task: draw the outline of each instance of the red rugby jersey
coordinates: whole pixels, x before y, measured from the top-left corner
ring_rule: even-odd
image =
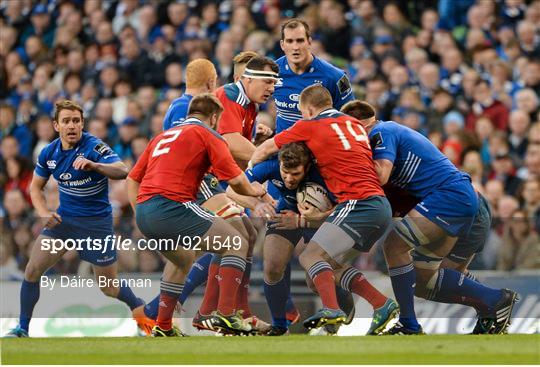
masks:
[[[250,101],[245,93],[243,86],[240,82],[227,84],[217,89],[215,93],[223,105],[224,110],[219,121],[217,130],[219,134],[235,133],[239,133],[251,142],[254,138],[255,122],[258,111],[258,105]]]
[[[334,109],[330,109],[322,112],[319,116],[311,120],[300,120],[288,129],[275,136],[275,143],[280,148],[285,144],[293,142],[305,142],[315,157],[317,166],[329,189],[337,198],[339,202],[350,200],[361,200],[376,195],[385,196],[374,167],[368,136],[358,120],[350,116],[341,113]]]
[[[137,199],[138,203],[143,202],[157,195],[161,195],[171,200],[179,202],[186,202],[195,200],[203,177],[211,166],[214,174],[221,180],[227,181],[241,174],[242,170],[237,165],[232,157],[227,144],[223,138],[213,130],[197,119],[188,118],[182,124],[161,133],[151,141],[129,174],[130,178],[141,183]]]

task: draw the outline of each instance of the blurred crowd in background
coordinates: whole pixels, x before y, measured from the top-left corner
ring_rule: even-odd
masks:
[[[413,1],[361,0],[338,1],[274,0],[178,1],[148,0],[0,0],[0,213],[3,218],[0,248],[0,278],[20,278],[41,224],[34,216],[28,189],[36,159],[41,149],[57,137],[51,119],[55,101],[68,98],[79,103],[85,111],[86,130],[109,144],[131,167],[152,137],[161,131],[163,117],[171,101],[183,94],[185,65],[194,58],[212,59],[219,74],[219,85],[232,81],[232,58],[240,51],[251,50],[276,59],[283,55],[279,45],[281,22],[296,15],[308,23],[313,34],[312,53],[347,71],[357,97],[376,106],[380,120],[393,120],[422,132],[445,153],[457,167],[471,174],[475,187],[489,199],[494,217],[492,232],[483,252],[474,259],[471,269],[515,270],[540,268],[540,12],[540,0],[433,0]],[[136,239],[142,237],[134,225],[123,181],[115,181],[109,186],[117,233]],[[160,270],[164,261],[151,251],[124,251],[119,254],[120,271],[150,273]],[[49,272],[58,273],[85,273],[87,267],[79,261],[75,252],[70,252]],[[358,259],[358,268],[386,271],[382,255],[376,249]],[[276,113],[272,103],[265,105],[257,120],[273,128]],[[53,178],[45,190],[51,210],[58,206],[58,193]]]

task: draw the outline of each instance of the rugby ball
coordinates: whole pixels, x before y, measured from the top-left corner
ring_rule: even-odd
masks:
[[[332,203],[328,196],[328,191],[322,186],[316,183],[312,182],[308,182],[298,189],[296,194],[297,202],[301,204],[307,203],[315,207],[321,211],[327,211],[333,207]]]

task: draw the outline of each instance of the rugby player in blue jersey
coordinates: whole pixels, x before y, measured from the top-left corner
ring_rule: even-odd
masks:
[[[40,278],[48,269],[59,261],[66,252],[66,247],[56,252],[46,245],[51,239],[72,240],[83,240],[81,248],[77,250],[81,259],[91,263],[96,279],[105,280],[106,285],[100,288],[105,295],[116,298],[129,306],[131,310],[142,309],[145,303],[135,296],[131,289],[125,285],[116,286],[111,280],[117,279],[116,251],[111,245],[97,249],[87,247],[86,239],[90,238],[95,246],[99,240],[103,247],[107,237],[111,238],[114,234],[113,229],[112,210],[108,195],[108,179],[122,180],[127,177],[128,169],[113,150],[106,144],[97,138],[83,131],[84,121],[82,108],[71,100],[57,101],[53,126],[60,136],[44,148],[39,155],[30,189],[31,198],[37,214],[43,220],[44,228],[34,244],[25,272],[20,294],[21,311],[18,326],[10,331],[6,336],[11,337],[28,337],[29,325],[34,308],[40,296]],[[51,211],[47,208],[44,188],[52,174],[58,185],[60,205],[56,211]]]
[[[349,79],[344,71],[315,56],[311,52],[311,44],[312,40],[309,25],[304,21],[293,17],[282,24],[280,46],[285,55],[275,61],[279,68],[279,78],[275,86],[273,97],[276,108],[276,134],[290,127],[297,121],[303,119],[298,106],[298,99],[302,90],[311,85],[318,83],[324,86],[331,94],[334,108],[339,109],[347,102],[354,100],[354,96]],[[299,315],[289,294],[287,304],[287,318],[291,321],[296,321]],[[280,193],[273,183],[269,181],[268,188],[268,193],[278,201]],[[283,287],[290,282],[286,279],[286,284],[278,283],[273,287]],[[340,302],[345,303],[345,295],[340,293]],[[286,272],[286,278],[289,278],[290,268],[288,265]],[[348,302],[352,308],[352,298],[349,297]],[[287,285],[287,294],[289,290]]]
[[[298,106],[298,99],[300,94],[306,87],[317,83],[323,85],[331,94],[334,108],[339,109],[347,102],[354,100],[354,95],[348,78],[344,71],[313,55],[310,50],[312,39],[308,24],[302,20],[294,18],[287,21],[282,25],[280,45],[285,55],[275,61],[279,68],[279,79],[275,86],[273,97],[276,105],[277,114],[276,125],[276,134],[291,126],[297,121],[303,119]]]
[[[423,334],[414,312],[414,295],[437,302],[466,304],[479,310],[479,320],[473,332],[497,334],[505,332],[509,324],[513,307],[517,299],[517,294],[511,290],[490,288],[466,276],[467,266],[476,252],[480,251],[489,232],[490,216],[487,202],[474,190],[469,176],[456,168],[430,141],[418,132],[392,121],[376,121],[374,108],[366,102],[354,101],[342,107],[343,112],[357,118],[369,133],[375,165],[381,184],[388,183],[406,191],[418,199],[418,203],[406,216],[396,223],[383,246],[395,295],[401,310],[399,322],[389,330],[389,334]]]
[[[290,275],[287,266],[294,253],[299,253],[304,249],[296,247],[301,238],[306,245],[318,228],[333,211],[333,207],[324,213],[317,210],[318,219],[312,221],[300,214],[296,197],[297,190],[309,181],[318,184],[327,189],[329,199],[335,205],[337,201],[334,195],[328,191],[324,180],[312,162],[311,153],[304,143],[291,143],[282,147],[279,152],[278,157],[264,161],[247,170],[246,175],[251,182],[274,182],[280,193],[280,197],[276,206],[277,215],[270,220],[263,248],[264,257],[264,284],[265,294],[273,319],[272,328],[265,334],[269,336],[277,336],[286,334],[288,330],[288,324],[286,316],[286,305],[289,294],[289,287],[286,283]],[[368,332],[369,336],[378,334],[397,313],[398,307],[396,303],[383,295],[373,287],[364,277],[356,289],[356,293],[366,299],[374,308],[373,322]],[[267,214],[265,205],[249,197],[236,194],[232,189],[228,189],[227,194],[242,205],[253,210],[255,216],[263,217]],[[351,322],[354,314],[342,300],[347,300],[347,291],[338,286],[336,292],[342,296],[338,298],[339,305],[349,311],[350,318],[346,324]],[[342,270],[344,274],[350,267],[345,265]],[[337,328],[326,330],[332,333],[337,332]]]

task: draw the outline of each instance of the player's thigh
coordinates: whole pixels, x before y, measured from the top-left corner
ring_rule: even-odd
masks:
[[[288,239],[278,234],[270,234],[266,236],[263,247],[263,265],[265,280],[270,281],[279,281],[282,277],[285,269],[292,256],[294,249],[293,243]]]
[[[462,177],[449,182],[426,195],[407,216],[410,220],[410,224],[417,227],[423,235],[427,236],[430,241],[434,242],[445,237],[457,237],[466,235],[469,232],[479,208],[479,198],[468,178]]]
[[[439,257],[443,257],[447,255],[456,243],[458,237],[450,236],[447,231],[420,213],[415,208],[408,213],[406,217],[401,219],[394,223],[393,233],[385,243],[391,246],[394,239],[398,237],[412,249],[420,250],[430,254],[434,254]]]
[[[52,243],[55,239],[44,235],[40,235],[33,244],[29,259],[25,269],[25,280],[33,282],[38,281],[42,274],[48,269],[59,261],[66,252],[67,250],[63,248],[57,250],[53,250]],[[51,248],[47,249],[46,242],[50,243]]]
[[[441,264],[441,268],[452,269],[463,273],[467,273],[468,272],[468,268],[475,255],[475,253],[468,258],[463,261],[456,262],[448,257],[444,258]]]
[[[460,268],[465,269],[472,259],[474,255],[481,252],[487,242],[491,229],[492,217],[488,202],[483,196],[479,195],[479,207],[469,232],[464,235],[460,235],[455,245],[445,259],[448,264],[453,263]]]
[[[173,250],[178,244],[188,249],[200,249],[203,236],[209,230],[213,223],[215,216],[198,205],[194,202],[187,202],[181,203],[173,201],[158,195],[142,203],[137,204],[136,217],[138,226],[141,231],[148,239],[157,240],[159,245],[159,250],[165,252]]]
[[[214,217],[212,224],[206,233],[202,237],[201,250],[226,255],[234,255],[246,258],[248,252],[249,246],[247,239],[242,236],[241,233],[225,220],[219,217]]]
[[[375,196],[364,200],[350,200],[339,204],[334,211],[321,226],[313,236],[311,241],[316,243],[333,259],[337,261],[341,256],[353,248],[363,252],[369,251],[376,241],[384,234],[391,223],[391,209],[390,205],[385,197]],[[303,251],[303,255],[307,252]]]

